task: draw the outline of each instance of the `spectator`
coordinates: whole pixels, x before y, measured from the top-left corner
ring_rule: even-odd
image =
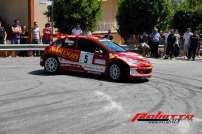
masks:
[[[179,30],[175,30],[175,34],[174,34],[176,38],[176,40],[174,46],[174,56],[177,57],[179,56],[180,52],[180,35],[178,31]]]
[[[168,37],[167,43],[166,54],[165,59],[168,59],[170,56],[170,59],[172,59],[174,54],[174,46],[176,42],[176,37],[174,31],[175,30],[171,30],[171,32],[169,36]]]
[[[51,36],[50,36],[52,32],[52,29],[50,23],[46,23],[48,24],[45,24],[45,28],[43,30],[43,40],[42,38],[43,44],[50,44],[51,40]]]
[[[40,30],[37,22],[34,22],[34,27],[32,29],[32,43],[35,44],[40,44],[40,38],[41,40],[40,36],[41,38],[40,34]]]
[[[32,29],[32,43],[35,44],[40,44],[40,40],[41,38],[40,34],[40,30],[37,22],[34,22],[34,27]],[[37,56],[37,51],[34,51],[34,56]],[[38,52],[38,55],[40,55],[40,52]]]
[[[188,53],[190,44],[190,37],[194,34],[191,32],[191,28],[187,28],[187,32],[185,32],[183,36],[184,42],[184,55],[188,57]]]
[[[6,42],[7,34],[4,27],[3,26],[1,20],[0,22],[0,44],[5,44]]]
[[[111,30],[112,29],[109,29],[107,34],[105,36],[106,39],[113,40],[113,36]]]
[[[150,34],[150,41],[151,45],[150,43],[151,52],[151,56],[155,58],[158,58],[159,56],[158,52],[158,48],[160,43],[160,39],[161,37],[159,33],[157,28],[154,28],[153,32]]]
[[[143,56],[147,56],[150,49],[148,43],[147,45],[148,35],[144,32],[141,36],[140,34],[140,39],[139,40],[141,47],[143,51]]]
[[[20,43],[23,44],[27,44],[28,42],[28,31],[26,26],[23,26],[22,29],[21,39]],[[19,54],[19,56],[23,56],[23,57],[28,55],[26,51],[21,51]]]
[[[202,34],[200,34],[199,39],[199,43],[197,49],[197,55],[200,59],[200,51],[202,43]]]
[[[193,62],[195,60],[197,48],[199,44],[199,36],[197,31],[193,32],[195,33],[190,37],[190,45],[188,53],[188,60],[192,59],[190,58],[192,57]]]
[[[76,27],[72,29],[72,34],[75,35],[82,35],[83,33],[82,29],[81,29],[79,24],[78,23]]]
[[[12,29],[12,36],[11,43],[14,44],[20,44],[20,40],[22,32],[22,27],[21,29],[20,21],[19,20],[15,20],[14,23],[14,24],[11,29]]]
[[[26,26],[23,26],[22,30],[21,39],[21,44],[27,44],[28,42],[28,31]]]
[[[92,32],[86,28],[85,28],[82,34],[88,36],[92,36]]]
[[[166,53],[165,54],[167,46],[167,41],[168,37],[170,34],[170,30],[168,29],[167,28],[163,34],[163,36],[164,44],[163,42],[164,46],[164,56]]]
[[[165,29],[167,30],[163,33],[163,37],[165,41],[164,40],[166,46],[167,44],[167,40],[170,33],[170,30],[169,29]]]

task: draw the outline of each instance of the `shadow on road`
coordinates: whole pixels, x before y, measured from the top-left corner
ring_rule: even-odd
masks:
[[[32,75],[43,76],[53,76],[62,75],[66,75],[74,77],[82,78],[91,79],[103,81],[116,83],[116,82],[110,80],[103,75],[102,76],[98,75],[88,74],[84,73],[80,73],[67,71],[61,71],[56,74],[49,74],[44,71],[46,70],[40,69],[41,70],[36,70],[28,73]],[[126,79],[128,80],[124,80],[120,82],[117,82],[119,83],[138,84],[144,83],[150,81],[147,79]]]

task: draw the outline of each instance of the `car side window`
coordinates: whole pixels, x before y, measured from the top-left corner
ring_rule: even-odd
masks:
[[[61,47],[62,45],[62,40],[61,39],[57,39],[57,40],[53,42],[53,46],[54,45],[58,47]]]
[[[76,45],[76,38],[66,38],[62,40],[62,44],[64,44],[62,46],[69,49],[75,49]]]
[[[78,45],[77,49],[81,51],[87,52],[94,53],[97,46],[97,44],[92,41],[85,39],[80,38],[79,40],[78,38]]]

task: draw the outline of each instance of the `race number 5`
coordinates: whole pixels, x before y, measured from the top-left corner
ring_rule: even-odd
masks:
[[[88,55],[86,55],[85,54],[84,63],[88,63]]]
[[[92,64],[93,59],[94,55],[93,53],[86,52],[82,52],[81,50],[80,58],[79,62],[82,63],[88,64]]]

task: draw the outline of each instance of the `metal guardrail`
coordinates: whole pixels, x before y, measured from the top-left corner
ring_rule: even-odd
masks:
[[[50,45],[48,44],[0,44],[0,51],[32,51],[37,50],[35,51],[39,50],[37,51],[42,51],[48,46]]]

